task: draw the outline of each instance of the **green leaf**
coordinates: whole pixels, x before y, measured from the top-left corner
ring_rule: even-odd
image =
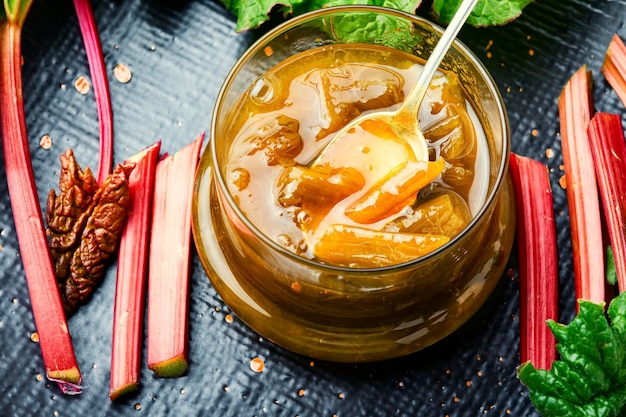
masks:
[[[366,41],[370,43],[382,44],[388,46],[407,52],[411,53],[416,50],[417,46],[421,41],[420,36],[415,33],[408,22],[384,15],[366,14],[361,14],[357,15],[349,15],[337,16],[328,22],[329,31],[334,39],[347,43],[357,43]]]
[[[404,11],[410,13],[414,13],[417,8],[421,3],[421,0],[302,0],[297,2],[298,6],[293,8],[299,13],[301,13],[318,9],[335,6],[352,5],[368,5],[386,7]]]
[[[334,6],[359,4],[381,6],[402,10],[413,14],[422,1],[420,0],[283,0],[219,0],[225,5],[227,9],[237,17],[236,31],[243,31],[256,28],[269,19],[270,13],[275,9],[281,12],[285,18],[286,17],[324,8]]]
[[[617,347],[615,354],[614,362],[620,371],[618,375],[617,380],[626,386],[626,292],[621,292],[611,303],[608,309],[608,315],[611,322],[611,326],[616,342]]]
[[[590,379],[591,383],[598,384],[598,389],[603,390],[610,384],[609,379],[614,377],[615,371],[612,362],[606,363],[607,350],[610,351],[614,349],[615,341],[613,334],[604,314],[604,305],[581,301],[579,305],[579,315],[567,328],[567,337],[554,335],[561,342],[558,348],[562,360],[569,362],[571,366],[586,374]],[[550,324],[551,328],[558,327]],[[615,355],[609,355],[612,359]]]
[[[523,8],[533,1],[531,0],[479,0],[473,11],[468,18],[467,22],[473,26],[480,27],[495,25],[503,25],[517,18],[522,12]],[[462,0],[434,0],[432,6],[433,15],[435,19],[442,23],[449,23]]]
[[[242,31],[256,28],[269,19],[269,16],[274,9],[281,12],[286,17],[332,6],[361,4],[387,7],[413,13],[421,3],[421,0],[275,0],[221,0],[228,10],[237,17],[236,31]],[[468,19],[468,24],[479,27],[504,24],[516,18],[521,14],[524,7],[533,0],[480,0]],[[462,0],[434,0],[432,7],[433,18],[443,24],[448,23]]]
[[[613,285],[617,285],[617,275],[614,258],[612,247],[609,245],[606,250],[606,278],[609,284]]]
[[[518,367],[518,378],[529,389],[529,398],[543,417],[622,417],[626,408],[626,291],[613,299],[606,313],[603,305],[580,300],[578,314],[568,326],[550,321],[548,325],[557,340],[560,359],[554,362],[550,370],[538,370],[529,362]]]
[[[561,361],[557,361],[553,363],[552,371],[562,382],[564,387],[571,387],[571,389],[564,389],[560,392],[556,392],[561,397],[571,403],[578,404],[583,404],[591,400],[595,393],[595,391],[591,385],[587,381],[586,376],[570,366],[567,362]]]
[[[529,361],[518,368],[518,378],[530,389],[529,396],[536,409],[545,417],[562,417],[585,417],[580,414],[581,410],[577,410],[576,406],[564,398],[560,379],[552,372],[535,368]]]

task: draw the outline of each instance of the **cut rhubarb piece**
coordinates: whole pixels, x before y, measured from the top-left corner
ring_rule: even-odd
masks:
[[[108,81],[101,43],[93,11],[90,0],[74,0],[74,6],[78,20],[90,69],[96,103],[100,129],[100,143],[99,164],[97,176],[98,183],[102,185],[111,170],[113,159],[113,115]]]
[[[538,369],[550,369],[556,357],[556,341],[547,324],[547,320],[558,320],[558,277],[556,236],[552,192],[547,168],[544,164],[526,157],[512,154],[510,160],[510,170],[514,185],[517,213],[517,241],[519,268],[520,302],[520,357],[521,363],[531,362]]]
[[[620,116],[615,114],[597,113],[592,119],[588,127],[589,139],[594,160],[604,215],[606,222],[614,260],[617,277],[618,287],[621,293],[626,290],[626,180],[624,173],[626,158],[626,145]]]
[[[324,234],[314,247],[314,256],[324,262],[335,265],[350,267],[370,268],[375,267],[381,267],[408,262],[425,255],[448,243],[450,239],[444,235],[398,233],[377,231],[364,228],[344,225],[333,225],[326,230]]]
[[[613,89],[616,93],[623,104],[626,105],[626,46],[620,37],[615,33],[609,44],[601,70],[602,73]]]
[[[49,249],[39,202],[31,160],[25,119],[22,89],[22,79],[21,40],[23,24],[31,2],[5,2],[0,15],[0,86],[0,136],[2,140],[6,177],[16,231],[28,288],[32,310],[47,378],[57,382],[63,393],[76,394],[81,392],[81,375],[76,359],[68,326],[57,287],[54,269]]]
[[[187,369],[188,298],[191,226],[191,210],[193,189],[196,169],[204,135],[201,136],[174,154],[163,159],[157,165],[154,190],[149,265],[148,292],[148,309],[147,313],[148,329],[147,357],[148,367],[159,377],[174,377],[182,375]]]
[[[155,173],[160,147],[160,141],[130,158],[125,163],[136,165],[129,178],[130,209],[119,247],[113,326],[110,386],[109,397],[114,400],[127,393],[135,390],[139,387],[143,323],[148,265],[148,257],[151,215]]]
[[[570,219],[576,296],[578,300],[583,299],[597,304],[605,300],[604,271],[604,256],[601,217],[595,170],[587,132],[587,128],[593,112],[593,104],[591,94],[591,74],[583,65],[571,78],[561,92],[558,103],[568,206]]]
[[[354,221],[361,224],[371,224],[397,213],[406,206],[412,204],[420,190],[439,176],[445,167],[445,161],[440,157],[437,161],[408,161],[395,169],[377,183],[362,197],[345,210],[345,214]]]

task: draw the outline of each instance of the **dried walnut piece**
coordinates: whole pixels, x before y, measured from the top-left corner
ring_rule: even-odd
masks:
[[[61,156],[61,173],[59,183],[60,195],[52,189],[48,196],[46,211],[49,241],[61,297],[67,314],[75,312],[79,305],[84,304],[101,280],[109,263],[115,257],[129,206],[128,176],[133,169],[134,165],[118,165],[100,188],[90,170],[82,171],[70,149]]]

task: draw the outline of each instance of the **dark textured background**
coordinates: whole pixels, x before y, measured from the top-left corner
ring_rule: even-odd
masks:
[[[112,315],[115,280],[113,268],[91,302],[69,321],[86,390],[78,397],[62,396],[56,386],[38,378],[44,371],[38,346],[29,337],[35,331],[8,198],[4,167],[0,164],[0,416],[110,416],[114,415],[237,416],[532,416],[537,416],[515,374],[518,358],[518,290],[514,256],[498,291],[472,323],[431,349],[403,358],[381,363],[353,365],[324,363],[292,354],[262,339],[235,318],[231,324],[224,320],[229,311],[210,284],[195,254],[193,258],[189,372],[179,379],[158,380],[144,367],[141,390],[113,403],[108,398]],[[214,0],[93,0],[110,77],[116,131],[115,158],[118,162],[158,139],[163,139],[163,150],[173,152],[208,128],[215,97],[229,67],[259,33],[236,34],[232,17]],[[623,17],[626,12],[626,0],[536,0],[517,21],[502,27],[481,29],[465,28],[459,36],[490,69],[509,109],[513,151],[542,160],[551,167],[559,241],[562,321],[570,321],[574,309],[568,218],[564,191],[559,185],[561,158],[556,98],[570,75],[584,63],[594,72],[596,109],[623,113],[623,108],[598,71],[612,33],[626,34]],[[49,189],[57,188],[58,156],[68,147],[73,147],[81,165],[97,168],[98,124],[93,94],[81,95],[73,88],[74,79],[89,72],[76,19],[70,1],[36,0],[24,31],[24,91],[31,150],[42,205]],[[132,70],[132,81],[123,85],[112,77],[112,69],[121,62]],[[262,374],[250,371],[249,360],[260,356],[267,366]],[[54,141],[50,151],[39,147],[39,139],[47,133]],[[423,6],[417,13],[427,16],[428,10]],[[554,150],[554,157],[545,156],[548,148]]]

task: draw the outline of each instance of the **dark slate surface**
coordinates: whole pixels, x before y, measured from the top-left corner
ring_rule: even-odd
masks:
[[[403,358],[376,364],[340,365],[315,361],[290,353],[260,338],[235,317],[231,324],[224,319],[229,311],[210,284],[194,252],[191,306],[190,369],[182,378],[158,380],[144,367],[141,390],[113,403],[108,398],[114,279],[113,269],[90,303],[69,321],[86,390],[78,397],[63,396],[55,386],[40,378],[43,368],[39,348],[29,337],[35,331],[11,213],[3,165],[0,165],[0,416],[110,416],[114,415],[187,416],[484,416],[537,416],[515,374],[518,358],[518,292],[515,256],[499,288],[483,311],[468,326],[431,349]],[[210,115],[218,89],[230,66],[259,33],[236,34],[232,17],[214,0],[183,1],[93,0],[111,81],[116,133],[115,158],[118,162],[158,139],[163,139],[163,150],[172,152],[209,128]],[[570,242],[565,193],[557,181],[563,175],[556,98],[570,75],[584,63],[594,72],[596,106],[598,110],[624,113],[622,106],[598,72],[612,33],[625,34],[625,0],[539,0],[528,7],[520,19],[503,27],[462,30],[460,37],[490,69],[503,95],[509,112],[514,151],[541,160],[551,167],[559,241],[562,321],[570,321],[574,310]],[[33,161],[42,205],[49,189],[57,187],[58,157],[68,147],[74,148],[81,164],[97,167],[98,125],[93,94],[81,95],[73,87],[74,79],[89,72],[76,20],[70,1],[36,1],[25,28],[23,50],[26,111]],[[125,85],[112,78],[112,70],[120,62],[132,69],[132,80]],[[253,373],[248,362],[258,356],[267,364],[263,373]],[[54,141],[50,151],[39,147],[40,138],[47,133]],[[427,16],[428,10],[422,7],[417,13]]]

